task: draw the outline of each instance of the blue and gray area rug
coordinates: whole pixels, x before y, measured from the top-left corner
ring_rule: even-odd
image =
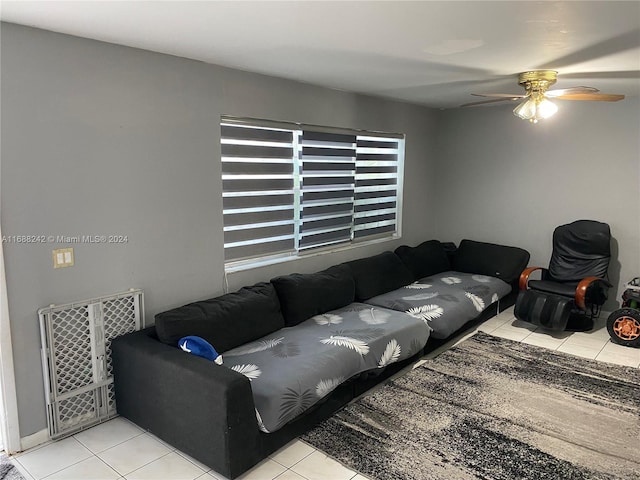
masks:
[[[8,458],[4,453],[0,452],[0,480],[24,480],[24,478],[19,472],[13,465]]]
[[[640,369],[605,364],[479,333],[403,376],[393,380],[351,404],[300,438],[349,467],[377,480],[450,480],[483,479],[503,480],[582,479],[607,480],[640,478]]]

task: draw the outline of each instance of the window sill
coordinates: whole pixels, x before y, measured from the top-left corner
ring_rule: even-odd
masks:
[[[307,253],[301,254],[289,253],[256,259],[238,261],[225,264],[225,275],[287,262],[306,259],[307,258],[350,250],[372,245],[396,240],[402,237],[398,233],[392,236],[384,237],[342,246],[338,247],[329,247],[320,249],[316,249]]]

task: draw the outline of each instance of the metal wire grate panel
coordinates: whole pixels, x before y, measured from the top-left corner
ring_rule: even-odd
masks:
[[[91,347],[88,311],[86,307],[77,307],[52,313],[50,325],[53,343],[57,348],[53,351],[54,383],[54,389],[58,395],[86,386],[93,382],[93,378],[91,358]]]
[[[63,437],[106,420],[116,415],[115,395],[113,385],[111,350],[111,342],[115,337],[138,330],[144,326],[143,295],[142,290],[131,290],[127,292],[70,304],[53,306],[39,310],[42,350],[42,356],[49,434],[51,438]]]

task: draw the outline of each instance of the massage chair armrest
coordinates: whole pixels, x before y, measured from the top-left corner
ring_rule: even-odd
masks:
[[[611,283],[604,279],[599,277],[591,276],[583,279],[579,282],[576,288],[575,299],[576,306],[581,310],[586,311],[587,305],[589,303],[593,303],[599,305],[603,304],[606,299],[606,289],[612,287]],[[593,299],[589,299],[589,296],[592,296],[596,294],[593,290],[594,288],[598,289],[597,292],[601,298]]]
[[[520,290],[528,290],[528,284],[530,275],[534,272],[540,270],[544,273],[547,269],[543,267],[537,266],[529,267],[524,269],[520,275],[518,285]]]
[[[153,337],[153,328],[115,338],[112,343],[112,352],[116,403],[118,413],[229,478],[233,478],[245,471],[260,460],[260,437],[250,382],[245,376],[225,367],[162,343]]]

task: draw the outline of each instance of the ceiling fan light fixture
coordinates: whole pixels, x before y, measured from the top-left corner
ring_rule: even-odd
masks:
[[[549,100],[545,96],[542,101],[538,105],[537,112],[540,118],[545,119],[550,117],[554,115],[558,110],[557,105]]]
[[[557,112],[558,108],[555,104],[542,95],[530,95],[513,110],[514,115],[536,124],[540,119],[546,119],[552,116]]]
[[[535,100],[530,97],[526,97],[523,101],[514,108],[513,113],[520,118],[527,120],[531,119],[535,116],[536,108]]]

